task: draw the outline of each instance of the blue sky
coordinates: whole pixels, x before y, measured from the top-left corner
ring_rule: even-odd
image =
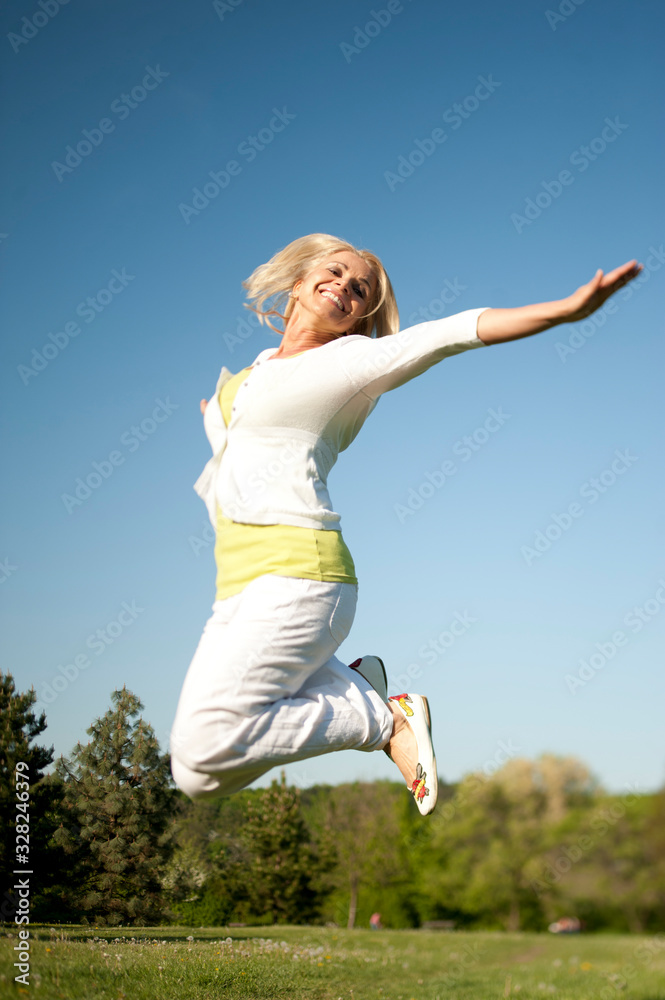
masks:
[[[661,123],[663,6],[655,2],[464,4],[411,0],[371,5],[254,2],[9,3],[2,10],[5,80],[1,237],[5,276],[2,392],[4,511],[0,561],[4,667],[23,690],[33,684],[47,712],[46,739],[67,754],[123,683],[134,690],[165,747],[181,684],[214,598],[214,566],[205,508],[191,488],[209,454],[197,403],[211,393],[222,364],[237,372],[279,338],[244,325],[242,280],[286,242],[310,232],[330,232],[380,255],[397,292],[402,325],[479,306],[507,307],[564,297],[594,275],[635,257],[646,266],[640,278],[590,321],[451,359],[384,398],[330,478],[331,492],[361,581],[357,621],[339,656],[382,655],[396,690],[408,684],[431,698],[440,774],[449,781],[475,769],[493,770],[506,756],[578,755],[610,790],[659,788],[665,777],[662,725],[664,628],[662,298],[665,269]],[[302,784],[397,776],[387,757],[346,752],[288,767],[289,779]]]

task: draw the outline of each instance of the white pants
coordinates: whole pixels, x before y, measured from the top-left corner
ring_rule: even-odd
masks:
[[[333,655],[351,629],[357,601],[356,585],[264,575],[251,582],[242,592],[222,601],[216,601],[185,679],[171,736],[172,773],[178,786],[193,800],[228,795],[246,786],[272,767],[343,749],[374,751],[387,745],[394,724],[390,710],[364,678]]]

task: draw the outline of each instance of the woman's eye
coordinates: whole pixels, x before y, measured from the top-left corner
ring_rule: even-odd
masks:
[[[363,290],[362,286],[355,285],[354,289],[361,298],[365,298],[364,290]],[[328,272],[335,274],[336,276],[341,273],[339,268],[331,267],[330,266],[326,268],[330,271]]]

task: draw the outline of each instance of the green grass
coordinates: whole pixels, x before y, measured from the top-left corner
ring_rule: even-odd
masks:
[[[30,996],[44,1000],[210,1000],[214,998],[278,1000],[498,1000],[508,997],[524,1000],[599,1000],[624,997],[628,1000],[665,1000],[665,936],[583,935],[564,938],[551,935],[416,931],[376,931],[285,926],[199,929],[173,927],[122,929],[32,926],[31,931],[31,974],[28,988],[14,982],[16,931],[7,927],[0,943],[0,994],[4,998]]]

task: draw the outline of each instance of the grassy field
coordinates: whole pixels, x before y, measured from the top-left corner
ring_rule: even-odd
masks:
[[[665,1000],[665,937],[614,935],[556,937],[552,935],[413,931],[377,931],[282,926],[194,930],[190,928],[87,929],[74,926],[53,928],[32,926],[29,986],[15,983],[16,931],[7,927],[0,943],[0,995],[4,998],[32,996],[45,1000],[210,1000],[214,998],[278,1000],[490,1000],[512,997],[521,1000],[603,1000],[624,997],[628,1000]]]

